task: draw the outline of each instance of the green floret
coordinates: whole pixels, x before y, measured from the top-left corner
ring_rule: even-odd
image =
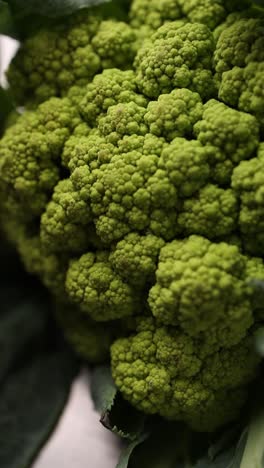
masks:
[[[203,235],[209,239],[220,238],[229,235],[236,230],[238,223],[239,206],[237,197],[232,189],[222,189],[217,186],[212,184],[208,184],[199,191],[195,197],[185,200],[178,219],[178,223],[185,235],[196,234]]]
[[[153,146],[151,150],[151,138],[148,138],[150,152],[146,155],[138,149],[124,154],[115,155],[108,164],[103,164],[98,171],[90,174],[83,170],[83,174],[87,174],[86,181],[91,184],[90,195],[92,210],[96,219],[95,223],[98,235],[106,242],[110,243],[114,240],[120,239],[131,231],[143,231],[148,230],[155,235],[167,239],[173,238],[175,234],[176,220],[176,212],[178,201],[177,191],[168,176],[164,169],[159,169],[159,156],[155,154],[156,146],[156,137],[153,137]]]
[[[5,202],[6,207],[18,217],[23,216],[27,219],[40,215],[45,208],[50,195],[60,176],[59,168],[60,164],[59,158],[65,142],[80,120],[78,114],[67,99],[52,98],[39,106],[37,112],[26,113],[20,117],[15,125],[9,128],[0,143],[0,170],[1,190],[8,193]]]
[[[119,22],[111,20],[102,21],[96,34],[92,40],[92,45],[95,51],[101,59],[102,68],[111,68],[115,67],[126,68],[132,64],[138,48],[137,35],[135,31],[129,25],[124,22]]]
[[[238,248],[224,243],[214,244],[205,238],[193,235],[183,240],[174,240],[161,249],[156,276],[156,283],[149,292],[149,302],[153,315],[163,323],[181,326],[184,331],[194,337],[204,336],[211,343],[211,347],[231,346],[239,342],[246,334],[253,321],[251,302],[252,291],[247,287],[245,279],[247,258],[241,255]]]
[[[82,313],[76,308],[68,304],[58,304],[55,311],[56,320],[63,331],[64,336],[66,340],[73,348],[77,355],[84,359],[87,363],[97,364],[107,361],[109,354],[109,349],[114,339],[115,334],[113,324],[100,324],[90,319],[87,315]]]
[[[223,29],[218,39],[214,56],[216,72],[216,76],[219,83],[219,98],[226,103],[237,108],[242,111],[250,113],[256,116],[261,125],[262,133],[264,130],[264,96],[263,85],[264,57],[264,20],[256,18],[242,18],[234,22],[228,27]]]
[[[108,142],[115,144],[126,135],[145,135],[148,131],[148,127],[145,122],[144,117],[146,113],[146,108],[139,106],[133,102],[122,103],[109,107],[106,116],[99,118],[98,125],[99,130]]]
[[[148,283],[153,283],[160,249],[164,246],[165,242],[159,238],[150,234],[143,236],[136,233],[130,233],[117,243],[113,251],[110,255],[109,260],[115,270],[125,281],[134,286],[141,289],[145,287]]]
[[[138,29],[146,24],[149,29],[153,31],[158,29],[162,24],[180,19],[185,19],[191,22],[203,23],[204,24],[211,29],[213,29],[224,20],[228,13],[233,10],[243,9],[250,5],[250,0],[161,0],[152,0],[151,2],[148,0],[133,0],[132,3],[130,13],[130,18],[132,26]]]
[[[167,176],[181,197],[189,197],[203,186],[209,178],[210,170],[208,163],[208,159],[211,154],[198,141],[194,140],[189,141],[183,138],[175,138],[163,151],[159,161],[159,166],[161,169],[166,171]]]
[[[157,39],[153,36],[153,41],[140,49],[137,55],[135,63],[137,68],[137,80],[139,88],[144,94],[152,98],[156,98],[163,93],[168,93],[176,88],[188,88],[199,93],[202,98],[208,98],[213,96],[215,91],[212,74],[212,56],[214,49],[214,40],[211,31],[204,25],[196,23],[194,24],[188,23],[180,27],[175,28],[173,21],[162,27],[162,34],[158,31]]]
[[[111,143],[107,143],[105,139],[96,133],[91,132],[87,137],[81,137],[73,136],[68,139],[64,147],[62,158],[63,164],[73,173],[75,169],[84,166],[88,166],[92,169],[98,168],[103,163],[107,163],[115,153],[117,150]]]
[[[188,17],[189,21],[201,23],[206,24],[209,28],[213,30],[219,24],[224,20],[228,13],[234,10],[241,10],[247,7],[251,4],[250,0],[179,0],[179,4],[181,5],[183,13]]]
[[[83,99],[79,102],[79,110],[85,121],[94,126],[99,115],[101,114],[105,114],[109,107],[113,106],[119,103],[125,103],[134,102],[140,106],[146,107],[147,101],[145,97],[137,93],[136,76],[132,70],[123,71],[118,69],[108,69],[97,75],[95,77],[91,83],[87,85]]]
[[[137,308],[137,296],[131,287],[126,283],[122,279],[118,274],[114,272],[108,259],[109,253],[105,251],[100,251],[95,254],[90,252],[85,254],[78,259],[71,261],[66,278],[66,290],[70,300],[79,305],[80,310],[88,314],[93,320],[100,321],[107,321],[125,317],[132,315]]]
[[[243,161],[234,169],[232,180],[232,186],[237,193],[240,199],[240,205],[239,224],[244,242],[244,246],[247,251],[254,255],[263,255],[264,249],[264,143],[262,143],[259,148],[258,156],[248,161]]]
[[[262,44],[263,38],[264,26],[262,21],[254,18],[244,18],[234,22],[231,26],[230,26],[223,30],[217,42],[214,57],[216,73],[220,75],[236,66],[243,67],[254,58],[258,59],[258,52],[261,59],[263,56],[263,49],[257,47]]]
[[[255,353],[251,337],[247,337],[237,345],[227,350],[223,349],[216,353],[212,352],[208,355],[204,355],[201,343],[187,335],[180,330],[172,327],[160,326],[150,319],[141,319],[137,329],[137,333],[127,338],[118,339],[111,347],[111,363],[113,377],[117,386],[124,397],[137,408],[149,414],[159,414],[165,418],[185,421],[194,429],[200,431],[212,431],[221,425],[235,419],[246,399],[246,385],[254,378],[260,359]]]
[[[151,2],[148,0],[133,0],[130,11],[130,18],[132,26],[137,29],[143,26],[147,26],[151,31],[158,29],[166,21],[173,21],[181,18],[182,15],[178,0],[152,0]]]
[[[234,166],[244,159],[248,159],[253,156],[258,146],[259,140],[259,127],[258,122],[255,117],[228,107],[224,104],[214,100],[210,100],[204,107],[203,119],[194,125],[194,131],[197,136],[198,141],[207,147],[211,147],[212,151],[210,161],[212,167],[212,171],[211,175],[213,180],[221,185],[229,184]]]
[[[171,141],[176,137],[186,136],[188,139],[192,134],[193,127],[196,122],[202,118],[203,108],[201,99],[198,93],[195,93],[187,89],[179,89],[173,91],[169,94],[162,94],[157,101],[153,101],[148,104],[145,120],[149,127],[150,132],[158,136],[163,136],[167,141]]]
[[[70,86],[78,84],[83,85],[92,78],[101,66],[100,59],[93,49],[90,43],[92,38],[98,30],[101,18],[97,13],[91,14],[90,10],[82,10],[68,18],[61,24],[49,29],[42,29],[24,41],[19,51],[13,60],[8,72],[7,76],[18,104],[23,104],[30,100],[37,102],[41,102],[53,96],[60,96],[65,94]]]
[[[40,230],[40,236],[41,242],[44,248],[51,252],[64,252],[81,253],[89,247],[89,229],[88,224],[92,221],[91,212],[84,200],[82,200],[79,192],[74,190],[72,183],[68,178],[59,182],[55,188],[53,194],[52,199],[48,204],[45,212],[41,215]]]

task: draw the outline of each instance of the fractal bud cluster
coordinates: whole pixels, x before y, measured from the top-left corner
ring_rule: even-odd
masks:
[[[133,0],[128,11],[119,6],[117,2],[79,11],[54,27],[43,28],[25,40],[9,68],[8,77],[17,105],[26,108],[22,115],[14,114],[0,142],[0,199],[2,224],[9,239],[16,247],[27,270],[37,275],[52,293],[56,302],[56,315],[66,337],[80,356],[93,363],[110,359],[114,381],[125,399],[142,412],[188,423],[194,430],[211,431],[236,418],[246,400],[248,386],[258,373],[261,358],[255,353],[254,336],[264,320],[264,305],[257,304],[254,281],[264,279],[264,18],[260,9],[252,7],[248,1],[226,0]]]

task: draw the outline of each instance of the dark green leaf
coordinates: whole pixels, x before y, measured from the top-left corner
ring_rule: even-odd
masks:
[[[39,347],[41,341],[45,336],[45,330],[47,329],[48,317],[46,308],[48,304],[44,302],[38,297],[17,302],[16,306],[9,307],[9,303],[7,303],[4,311],[1,311],[0,332],[0,381],[3,379],[10,368],[28,352],[32,351],[34,347]],[[2,299],[1,290],[0,292],[0,299]],[[9,293],[11,292],[9,288]]]
[[[107,366],[101,366],[96,368],[92,374],[91,385],[91,392],[95,407],[101,414],[100,421],[106,428],[126,439],[133,440],[137,439],[144,432],[145,415],[135,409],[125,401],[117,390],[113,381],[110,368]]]
[[[148,437],[135,447],[130,456],[128,467],[133,468],[143,467],[146,468],[192,468],[192,448],[190,442],[189,436],[191,433],[186,427],[177,423],[162,422],[152,427],[152,431]]]
[[[247,438],[243,453],[242,459],[239,468],[263,468],[264,464],[264,411],[263,409],[255,413],[249,426],[247,434]],[[236,468],[234,465],[232,468]]]
[[[102,413],[108,412],[112,408],[117,393],[117,389],[114,383],[111,375],[111,371],[109,366],[100,366],[95,368],[92,374],[91,385],[91,392],[94,403],[96,410]]]
[[[89,7],[110,1],[108,0],[44,0],[7,0],[13,13],[16,18],[21,18],[29,16],[36,14],[41,16],[53,18],[67,15],[79,9]]]
[[[8,36],[15,37],[16,39],[17,35],[16,28],[14,22],[10,9],[6,2],[0,0],[0,34],[6,35]]]
[[[76,371],[76,363],[66,350],[54,353],[37,355],[29,364],[15,373],[10,375],[4,386],[0,387],[0,430],[1,434],[0,449],[0,466],[6,468],[29,468],[35,456],[52,431],[64,406],[68,396],[71,383]]]
[[[145,433],[145,435],[143,434],[135,440],[127,444],[126,445],[122,452],[118,463],[116,467],[117,468],[126,468],[129,466],[129,462],[135,448],[146,440],[147,436]]]

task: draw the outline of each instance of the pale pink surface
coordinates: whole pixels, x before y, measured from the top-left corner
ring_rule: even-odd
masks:
[[[120,449],[119,440],[102,426],[99,421],[99,414],[94,410],[89,391],[89,376],[88,372],[83,372],[73,385],[69,401],[56,429],[50,440],[42,450],[38,458],[31,468],[115,468],[118,460]]]

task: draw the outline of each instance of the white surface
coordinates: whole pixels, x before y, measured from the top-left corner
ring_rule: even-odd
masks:
[[[4,73],[12,57],[16,51],[19,45],[20,44],[16,41],[12,39],[8,38],[4,36],[0,36],[0,50],[1,54],[0,65],[1,75],[0,82],[2,86],[6,86],[7,82],[6,83],[5,73]]]
[[[102,426],[99,421],[99,414],[94,410],[89,391],[89,376],[88,372],[83,372],[73,385],[68,403],[53,434],[48,442],[42,450],[32,468],[115,468],[118,460],[120,450],[118,438],[113,435]],[[10,60],[18,47],[18,43],[0,35],[0,83],[4,86],[6,83],[4,72],[7,67]]]
[[[99,421],[99,414],[93,409],[93,405],[89,393],[89,374],[83,372],[81,376],[74,383],[68,404],[62,416],[55,432],[50,440],[43,449],[32,468],[115,468],[118,461],[119,453],[119,440],[102,426]]]

